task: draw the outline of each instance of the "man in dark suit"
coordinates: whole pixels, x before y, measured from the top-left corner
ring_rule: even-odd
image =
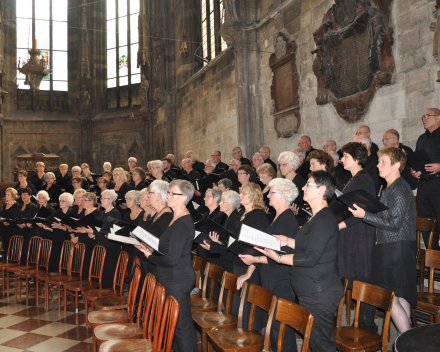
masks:
[[[307,158],[311,151],[317,150],[311,146],[311,139],[307,135],[303,135],[299,140],[298,146],[306,153],[305,162],[307,162]]]
[[[264,158],[264,163],[268,163],[269,164],[274,168],[275,173],[277,173],[277,164],[270,159],[270,148],[267,146],[265,146],[260,149],[260,153]]]
[[[165,176],[172,180],[176,179],[177,178],[177,174],[171,170],[171,168],[172,164],[170,159],[168,158],[163,158],[162,161],[164,167],[163,174]]]
[[[221,152],[219,151],[214,151],[211,156],[213,161],[216,163],[216,166],[213,172],[215,174],[219,174],[229,169],[229,166],[221,161]]]
[[[252,166],[251,161],[248,159],[243,157],[242,154],[242,150],[240,147],[236,146],[232,151],[232,154],[233,158],[240,161],[241,165],[248,165]]]

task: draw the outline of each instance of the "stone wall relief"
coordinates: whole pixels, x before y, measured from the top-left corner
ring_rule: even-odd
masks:
[[[378,87],[395,82],[395,64],[392,52],[393,38],[393,31],[390,26],[391,6],[392,0],[335,0],[335,4],[328,11],[323,18],[321,27],[313,33],[316,47],[312,54],[316,54],[313,65],[313,70],[318,82],[316,102],[321,105],[331,102],[340,116],[348,123],[353,123],[359,120],[365,115]]]

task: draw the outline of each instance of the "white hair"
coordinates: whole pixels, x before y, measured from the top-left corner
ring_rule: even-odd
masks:
[[[130,157],[129,159],[128,157],[128,162],[132,161],[136,163],[137,163],[137,159],[134,157]]]
[[[162,172],[164,171],[164,169],[163,162],[160,160],[155,160],[151,161],[152,168],[153,167],[160,167]]]
[[[104,197],[104,196],[109,198],[112,199],[112,202],[115,202],[117,198],[118,195],[117,194],[113,189],[109,190],[106,190],[101,193],[101,198]]]
[[[268,183],[268,186],[272,188],[273,187],[275,191],[279,192],[285,196],[285,200],[287,205],[291,205],[294,200],[298,197],[299,192],[296,186],[292,181],[282,178],[275,178]]]
[[[104,162],[103,167],[104,169],[107,165],[108,166],[111,168],[111,163],[109,162]]]
[[[212,167],[216,167],[216,163],[212,160],[210,159],[206,161],[205,165],[209,163]]]
[[[41,195],[45,197],[44,198],[48,201],[49,201],[50,197],[48,193],[49,192],[47,192],[43,190],[42,190],[38,192],[36,196],[37,198]]]
[[[302,149],[298,148],[299,149],[294,149],[293,151],[297,156],[301,158],[301,156],[304,160],[306,158],[306,154]]]
[[[278,163],[284,162],[283,161],[292,166],[294,166],[294,169],[297,170],[300,165],[300,160],[299,158],[294,152],[290,151],[281,152],[278,158]]]
[[[233,191],[230,190],[230,191],[223,192],[221,197],[226,199],[226,201],[227,203],[232,205],[234,210],[237,210],[240,206],[241,205],[240,202],[239,194],[237,192]]]
[[[46,172],[43,177],[45,181],[47,176],[52,176],[55,182],[56,179],[55,174],[52,172]]]
[[[155,180],[150,184],[149,191],[152,192],[156,193],[161,195],[161,199],[166,205],[168,200],[167,198],[167,194],[169,187],[169,183],[165,181],[161,180]],[[143,192],[144,190],[140,191]]]
[[[258,152],[254,154],[254,157],[259,157],[257,158],[264,161],[264,158],[262,154]]]
[[[81,173],[81,169],[80,166],[73,166],[71,170],[73,171],[77,171],[77,172]]]
[[[59,201],[61,201],[62,198],[65,198],[69,204],[70,207],[73,204],[74,200],[74,196],[72,194],[65,192],[66,193],[62,193],[59,197]],[[78,190],[76,191],[81,191],[79,190]]]

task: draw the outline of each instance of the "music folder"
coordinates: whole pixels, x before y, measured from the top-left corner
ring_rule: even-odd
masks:
[[[192,204],[194,208],[199,214],[203,214],[207,212],[209,212],[209,207],[208,209],[205,205],[201,205],[193,201],[192,200]]]
[[[338,223],[345,221],[347,219],[352,216],[352,214],[349,210],[347,206],[337,201],[336,201],[329,206],[333,212]]]
[[[46,207],[42,206],[37,213],[34,218],[23,218],[22,221],[24,223],[31,223],[34,227],[36,223],[41,223],[48,218],[51,214],[51,213]]]
[[[387,206],[382,203],[373,195],[372,195],[363,189],[359,189],[354,191],[348,192],[343,194],[338,197],[338,200],[348,207],[354,210],[355,209],[353,205],[354,204],[366,211],[370,213],[375,213],[383,211],[389,209]]]
[[[411,154],[407,155],[407,161],[408,163],[414,171],[418,172],[421,171],[423,176],[427,176],[431,173],[425,170],[425,165],[428,164],[432,163],[432,161],[425,149],[420,149]]]
[[[164,255],[159,251],[159,238],[158,238],[152,234],[141,227],[137,226],[131,233],[131,235],[141,242],[144,243],[154,250],[154,252],[160,255]]]
[[[210,180],[211,178],[211,182],[217,185],[220,179],[220,176],[217,174],[212,173],[210,174],[209,175]]]
[[[130,232],[136,228],[136,226],[115,218],[109,216],[106,221],[101,228],[99,232],[105,235],[109,235],[112,231],[113,228],[115,234],[123,236],[128,237],[130,236]]]
[[[2,222],[6,222],[10,224],[11,225],[16,225],[25,223],[23,221],[19,221],[8,218],[5,218],[1,217],[0,220]]]

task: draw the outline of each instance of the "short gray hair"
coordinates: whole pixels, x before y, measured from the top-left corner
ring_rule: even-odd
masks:
[[[231,189],[232,185],[233,187],[233,182],[229,179],[226,178],[224,179],[219,180],[218,185],[222,185],[221,184],[227,189]]]
[[[372,142],[372,140],[368,137],[364,137],[362,141],[363,144],[368,144],[371,148]]]
[[[46,172],[43,177],[44,177],[44,180],[46,180],[46,177],[49,175],[53,177],[54,181],[56,180],[55,174],[52,172]]]
[[[165,181],[161,180],[156,180],[152,182],[149,187],[149,191],[152,192],[157,193],[161,195],[161,200],[166,203],[167,203],[167,194],[169,187],[169,183]]]
[[[230,163],[233,161],[237,163],[237,166],[241,166],[241,161],[236,159],[231,159]]]
[[[133,161],[136,163],[137,163],[137,159],[134,157],[129,157],[128,160],[128,162]]]
[[[125,198],[126,200],[130,198],[131,199],[135,200],[136,204],[139,204],[140,198],[140,192],[135,190],[130,190],[125,194]]]
[[[81,173],[81,169],[80,166],[73,166],[71,170],[72,171],[76,171]]]
[[[296,186],[292,181],[282,178],[275,178],[269,182],[268,186],[272,188],[273,187],[275,191],[279,192],[285,196],[285,200],[287,205],[291,205],[294,200],[298,197],[299,192]]]
[[[301,156],[304,160],[306,158],[306,154],[302,149],[298,148],[296,149],[293,150],[293,151],[296,155],[297,153],[297,156],[301,158]]]
[[[45,197],[44,198],[48,201],[49,201],[50,197],[47,191],[41,190],[37,193],[36,197],[38,198],[40,194],[41,195]]]
[[[192,164],[192,160],[189,158],[184,158],[182,161],[182,166],[183,164],[188,162]]]
[[[110,166],[111,169],[111,163],[109,162],[104,162],[103,167],[104,169],[106,166]]]
[[[59,201],[61,201],[62,198],[65,198],[69,204],[69,206],[73,204],[74,200],[74,198],[72,194],[66,192],[62,193],[59,197]]]
[[[151,165],[154,167],[160,167],[162,172],[164,171],[164,169],[163,162],[160,160],[153,160],[152,162],[151,160]]]
[[[294,166],[294,169],[297,170],[300,165],[300,160],[299,158],[294,152],[290,151],[281,152],[278,158],[278,163],[280,163],[283,161],[292,166]]]
[[[235,211],[236,210],[241,206],[240,201],[239,195],[237,192],[229,190],[231,191],[222,192],[222,198],[225,198],[227,203],[232,205]]]
[[[259,159],[264,161],[264,158],[262,154],[258,152],[254,154],[254,158],[255,156],[259,158]]]
[[[212,160],[210,159],[206,161],[205,165],[209,163],[210,165],[211,163],[211,167],[216,167],[216,163]]]
[[[235,146],[237,147],[234,147],[232,151],[241,152],[242,152],[242,150],[239,146]]]
[[[221,199],[222,193],[221,189],[217,188],[219,187],[213,187],[215,188],[210,188],[206,190],[205,194],[207,194],[209,191],[214,199],[217,198],[217,203],[219,203]]]
[[[178,187],[179,189],[187,198],[184,203],[184,205],[187,205],[193,197],[194,195],[195,189],[191,182],[184,180],[179,180],[181,179],[177,180],[173,180],[169,185],[169,188],[174,187]]]
[[[111,201],[114,202],[115,202],[118,196],[116,192],[112,189],[110,190],[106,190],[101,193],[101,198],[103,197],[107,197],[113,200]]]
[[[331,151],[329,152],[330,156],[332,156],[333,159],[338,162],[340,158],[339,154],[337,152]]]

